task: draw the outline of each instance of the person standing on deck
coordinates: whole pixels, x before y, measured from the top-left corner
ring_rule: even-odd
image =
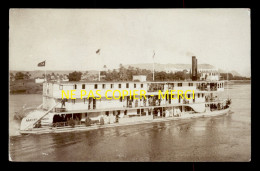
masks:
[[[62,106],[61,104],[61,108],[65,107],[65,99],[62,99],[61,102]]]

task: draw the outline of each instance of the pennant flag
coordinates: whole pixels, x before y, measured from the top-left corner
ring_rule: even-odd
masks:
[[[100,54],[100,50],[99,48],[96,52],[96,54]]]
[[[42,67],[45,66],[45,61],[38,63],[38,67]]]

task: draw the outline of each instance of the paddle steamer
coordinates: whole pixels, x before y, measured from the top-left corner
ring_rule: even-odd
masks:
[[[219,93],[224,91],[224,81],[219,81],[219,73],[214,73],[202,74],[203,78],[198,79],[197,72],[197,61],[196,57],[192,57],[192,81],[147,82],[144,76],[136,77],[134,81],[128,82],[56,82],[47,82],[43,83],[43,104],[23,118],[21,122],[20,129],[20,134],[34,134],[58,132],[81,131],[115,126],[130,125],[145,123],[158,122],[188,118],[214,116],[228,113],[230,109],[231,100],[217,97]],[[117,99],[113,98],[109,99],[104,95],[107,90],[138,90],[136,96],[138,99],[128,96],[124,98],[121,97]],[[167,92],[182,90],[184,93],[187,89],[192,91],[188,94],[188,98],[177,98],[177,94],[172,98],[166,95],[164,99],[159,97],[158,90],[160,90],[164,96]],[[100,90],[101,98],[99,99],[91,97],[81,99],[80,94],[80,90],[93,91]],[[76,90],[76,99],[61,99],[62,90]],[[143,89],[146,93],[146,98],[139,98],[140,94],[137,94]],[[107,94],[108,97],[112,97],[112,94]],[[194,99],[192,94],[194,89]]]

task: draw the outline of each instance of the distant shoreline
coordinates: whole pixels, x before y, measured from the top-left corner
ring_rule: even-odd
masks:
[[[32,94],[38,95],[42,95],[42,92],[32,93],[11,93],[10,91],[9,95],[34,95]]]

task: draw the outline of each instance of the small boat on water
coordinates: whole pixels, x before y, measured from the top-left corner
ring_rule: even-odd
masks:
[[[197,60],[194,56],[192,59],[192,80],[186,81],[147,82],[142,75],[139,80],[136,76],[134,81],[120,82],[55,82],[56,81],[43,83],[43,104],[36,109],[32,111],[22,119],[20,127],[20,134],[27,134],[60,133],[62,132],[81,131],[128,125],[144,124],[156,122],[162,122],[183,119],[217,116],[226,114],[230,111],[231,99],[222,99],[218,97],[218,93],[224,91],[224,81],[219,81],[218,73],[210,73],[205,79],[197,80]],[[132,94],[127,95],[124,97],[106,92],[120,91],[123,90],[132,91],[136,90],[135,99]],[[100,96],[88,97],[82,98],[81,94],[82,90],[87,92],[100,90]],[[62,92],[71,90],[75,90],[75,99],[62,99]],[[171,94],[172,91],[179,92],[179,91],[188,93],[180,97],[178,94]],[[146,92],[145,96],[142,95],[140,90]]]

